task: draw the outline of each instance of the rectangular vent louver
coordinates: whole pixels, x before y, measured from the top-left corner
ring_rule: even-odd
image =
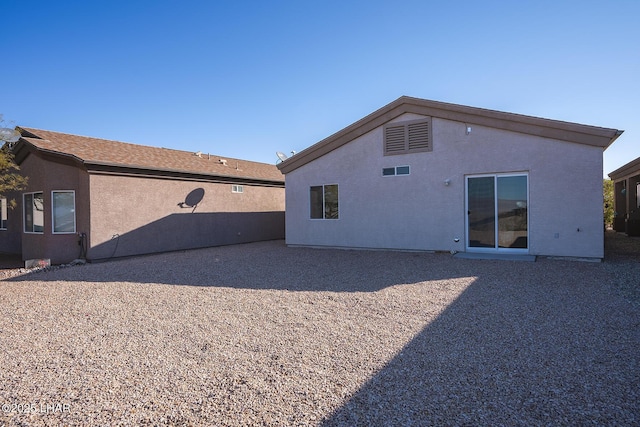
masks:
[[[406,154],[416,152],[427,152],[433,150],[432,133],[432,121],[431,117],[426,117],[421,119],[391,123],[384,126],[384,155],[393,155]]]
[[[400,152],[405,151],[405,125],[399,126],[390,126],[386,128],[385,133],[385,152]]]
[[[422,122],[418,123],[408,124],[408,150],[427,150],[430,148],[429,133],[429,122]]]

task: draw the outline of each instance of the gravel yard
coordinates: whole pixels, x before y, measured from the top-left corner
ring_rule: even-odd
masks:
[[[640,425],[640,240],[607,232],[607,258],[601,263],[540,259],[536,263],[454,259],[448,254],[287,248],[282,240],[158,255],[29,273],[14,270],[0,282],[0,425],[311,425],[315,426],[396,425]]]

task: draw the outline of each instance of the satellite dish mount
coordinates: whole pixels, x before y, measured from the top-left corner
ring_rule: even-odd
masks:
[[[277,164],[286,160],[287,160],[288,156],[287,155],[283,153],[278,151],[277,153],[276,151],[276,155],[278,158],[280,160],[275,163]]]
[[[4,141],[10,144],[12,144],[16,142],[20,139],[21,135],[19,131],[10,128],[0,127],[0,141]]]

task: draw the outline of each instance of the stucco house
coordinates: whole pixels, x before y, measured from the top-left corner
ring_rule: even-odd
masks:
[[[613,227],[615,231],[627,233],[630,236],[640,236],[640,158],[638,158],[607,174],[614,182],[614,210],[615,214]]]
[[[12,148],[16,162],[29,180],[27,190],[7,196],[19,202],[16,208],[7,210],[7,199],[1,201],[0,253],[20,253],[23,259],[50,259],[52,264],[66,263],[83,256],[90,261],[144,254],[284,238],[284,178],[275,165],[221,157],[205,153],[198,153],[146,146],[22,127],[18,129],[22,136]]]
[[[603,152],[623,131],[408,97],[403,96],[360,120],[280,163],[278,167],[286,176],[286,243],[291,246],[367,248],[468,253],[542,255],[603,259],[603,197],[602,192]]]

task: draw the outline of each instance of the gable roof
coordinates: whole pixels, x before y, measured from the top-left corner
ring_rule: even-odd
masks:
[[[300,152],[277,165],[280,170],[286,174],[326,154],[405,113],[413,113],[428,116],[528,134],[543,137],[599,147],[606,149],[623,131],[517,114],[460,105],[403,96],[323,140]]]
[[[640,157],[635,159],[615,170],[608,174],[609,178],[613,180],[618,180],[632,176],[640,174]]]
[[[14,149],[18,163],[22,162],[29,153],[34,152],[60,161],[73,163],[93,172],[118,173],[197,179],[227,178],[238,182],[243,181],[283,184],[284,178],[275,165],[217,156],[204,153],[199,155],[191,152],[147,146],[31,128],[17,127],[22,137]]]

